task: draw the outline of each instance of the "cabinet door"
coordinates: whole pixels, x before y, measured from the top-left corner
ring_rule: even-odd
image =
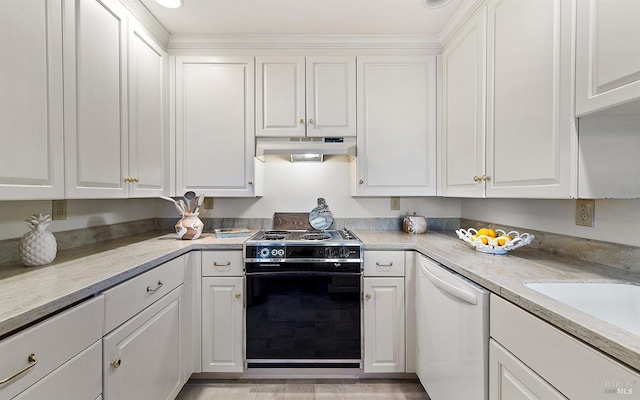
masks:
[[[10,0],[0,2],[0,52],[4,61],[0,63],[0,119],[2,128],[0,132],[0,200],[15,199],[40,199],[63,198],[64,192],[63,124],[62,17],[61,1],[29,0]]]
[[[478,13],[446,47],[442,56],[442,109],[440,162],[441,196],[484,197],[485,184],[481,177],[485,174],[485,129],[486,79],[485,61],[486,35],[486,9],[482,8]]]
[[[305,58],[301,56],[284,57],[280,56],[266,56],[256,58],[256,67],[257,71],[256,78],[256,136],[273,137],[304,137],[306,132],[305,99]]]
[[[364,372],[405,372],[405,351],[404,278],[364,278]]]
[[[129,197],[151,197],[168,194],[169,186],[169,142],[167,124],[166,102],[167,56],[166,52],[152,40],[144,30],[137,26],[133,25],[130,30],[129,38],[128,113],[129,122],[128,141],[129,170],[127,175],[133,180],[129,184]]]
[[[202,279],[202,372],[244,372],[243,347],[244,340],[243,329],[243,277],[208,277]]]
[[[633,100],[640,99],[640,2],[636,0],[578,0],[577,21],[576,67],[576,114],[579,116]],[[635,114],[639,113],[637,106]]]
[[[516,197],[565,198],[575,196],[576,188],[577,144],[577,134],[572,116],[572,46],[575,2],[558,0],[493,0],[488,3],[487,80],[487,170],[486,197]]]
[[[126,61],[125,40],[127,31],[124,11],[117,3],[105,0],[65,0],[65,28],[64,32],[65,80],[65,181],[67,198],[111,198],[126,197],[126,184],[125,179],[128,175],[127,157],[126,94]]]
[[[496,342],[490,339],[489,352],[490,357],[489,386],[489,400],[566,400],[566,398],[552,386]]]
[[[103,395],[105,400],[119,399],[156,400],[175,398],[183,384],[181,369],[180,338],[181,310],[183,306],[182,286],[180,286],[103,338]]]
[[[436,133],[435,126],[436,62],[434,56],[397,57],[369,56],[358,58],[357,90],[358,94],[357,140],[358,156],[355,161],[355,173],[353,177],[352,194],[358,196],[423,196],[436,194]]]
[[[306,64],[306,104],[307,136],[320,137],[335,137],[356,136],[356,57],[345,56],[325,57],[315,56],[317,57],[307,57]]]
[[[254,196],[254,164],[255,147],[254,124],[254,57],[213,57],[177,56],[176,61],[175,107],[176,111],[176,189],[178,194],[191,190],[209,196]]]

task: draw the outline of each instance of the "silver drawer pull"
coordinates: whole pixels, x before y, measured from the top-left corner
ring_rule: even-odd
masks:
[[[393,266],[393,262],[391,262],[388,264],[381,264],[378,262],[376,262],[376,266],[381,267],[389,267],[389,268]]]
[[[30,354],[28,357],[28,362],[31,363],[31,364],[14,374],[8,377],[1,380],[0,381],[0,385],[8,382],[19,376],[35,366],[38,362],[37,357],[36,359],[35,354]]]
[[[156,288],[152,289],[150,288],[152,287],[147,287],[147,292],[149,293],[153,293],[160,289],[163,285],[163,283],[159,280],[157,283],[157,284]]]
[[[214,267],[225,267],[230,266],[231,262],[229,261],[228,261],[224,264],[218,264],[217,261],[213,261],[215,262],[213,263]]]

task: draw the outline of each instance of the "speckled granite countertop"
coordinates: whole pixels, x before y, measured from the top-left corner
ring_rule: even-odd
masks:
[[[429,232],[423,235],[411,235],[398,231],[354,230],[365,244],[365,250],[416,250],[514,303],[565,331],[640,371],[640,337],[563,304],[526,287],[523,283],[547,281],[596,281],[640,283],[640,275],[535,250],[523,247],[505,256],[495,256],[477,252],[456,237],[454,232]],[[8,333],[83,299],[93,295],[191,250],[212,249],[241,249],[246,237],[217,239],[214,234],[206,234],[197,241],[181,241],[173,234],[149,233],[60,253],[52,265],[35,268],[26,268],[17,264],[0,266],[0,337]]]

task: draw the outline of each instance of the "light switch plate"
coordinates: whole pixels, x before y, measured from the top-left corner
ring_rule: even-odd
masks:
[[[207,209],[209,210],[214,208],[214,198],[212,197],[205,197],[202,207],[203,209]]]
[[[575,221],[576,225],[590,227],[594,226],[595,200],[581,199],[576,200],[576,208]]]

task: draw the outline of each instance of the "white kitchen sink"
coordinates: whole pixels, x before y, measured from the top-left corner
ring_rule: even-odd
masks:
[[[634,334],[640,336],[640,286],[631,284],[619,283],[587,282],[537,282],[535,283],[525,283],[526,286],[545,295],[616,326]]]

